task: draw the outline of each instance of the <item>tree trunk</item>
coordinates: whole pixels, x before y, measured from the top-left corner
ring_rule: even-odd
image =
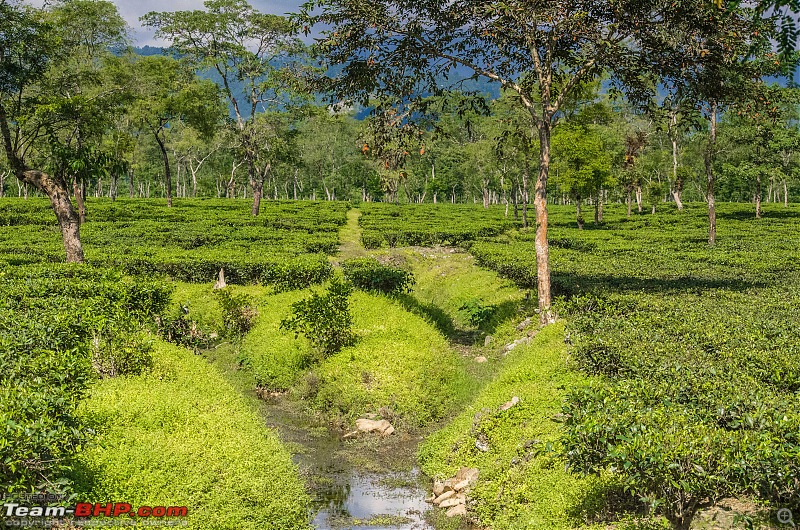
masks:
[[[260,212],[260,204],[262,196],[263,190],[263,182],[258,181],[251,182],[253,190],[253,203],[251,213],[254,216],[258,216]]]
[[[599,189],[595,196],[594,205],[594,225],[596,226],[600,224],[601,220],[601,203],[602,205],[601,193],[602,193]]]
[[[519,219],[518,208],[518,187],[516,188],[514,187],[512,182],[512,188],[511,192],[514,209],[514,219],[517,220]]]
[[[4,172],[0,173],[0,198],[4,198],[5,196],[4,188],[5,186],[5,180],[8,173],[7,172]]]
[[[165,191],[167,202],[167,207],[172,207],[172,184],[171,171],[168,154],[164,144],[158,133],[156,133],[155,137],[161,152],[165,170]]]
[[[581,213],[581,199],[579,195],[576,199],[576,219],[579,230],[583,230],[584,226],[584,220]]]
[[[606,190],[602,189],[601,188],[599,196],[598,213],[598,221],[601,225],[603,222],[603,209],[604,203],[606,199]]]
[[[713,163],[714,151],[716,143],[716,124],[717,105],[714,101],[711,105],[710,122],[710,132],[709,137],[704,154],[704,161],[707,177],[707,187],[706,192],[708,207],[709,229],[709,234],[708,239],[709,245],[715,245],[716,241],[716,221],[715,198],[715,181],[713,169]]]
[[[677,189],[673,189],[671,193],[676,204],[678,210],[680,211],[684,208],[681,197],[682,190]]]
[[[788,197],[788,188],[787,181],[785,178],[783,182],[784,192],[784,207],[788,207],[788,202],[789,204]]]
[[[527,211],[528,202],[528,185],[530,168],[527,159],[526,159],[524,172],[522,177],[523,183],[522,198],[522,212],[523,228],[529,227]],[[549,150],[548,155],[549,157]]]
[[[134,171],[131,167],[128,172],[129,184],[129,198],[133,198],[135,193],[134,175]]]
[[[762,217],[761,204],[762,201],[761,178],[760,172],[757,171],[756,178],[756,188],[754,196],[755,206],[756,211],[755,212],[756,219],[760,219]]]
[[[636,189],[636,193],[637,209],[638,213],[642,213],[642,189],[640,184],[637,184]]]
[[[67,186],[43,172],[24,167],[17,159],[17,178],[24,183],[33,185],[37,189],[43,192],[50,199],[51,205],[59,223],[66,255],[66,261],[72,263],[81,263],[85,260],[80,239],[80,219],[70,200]]]
[[[535,243],[537,267],[538,298],[541,323],[546,324],[554,321],[554,317],[551,311],[551,288],[550,277],[549,248],[547,236],[548,218],[546,187],[549,174],[550,156],[550,143],[551,125],[549,120],[544,120],[540,125],[539,131],[540,143],[540,166],[535,191],[536,229]]]
[[[678,181],[678,148],[677,133],[677,109],[672,109],[670,117],[670,121],[669,134],[672,146],[672,161],[673,185],[672,194],[678,210],[683,210],[683,206],[681,198],[683,183]]]

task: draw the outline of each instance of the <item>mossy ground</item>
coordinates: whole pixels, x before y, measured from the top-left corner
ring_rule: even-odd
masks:
[[[478,483],[470,495],[474,500],[473,511],[482,524],[498,529],[541,529],[572,528],[581,525],[599,509],[603,486],[600,481],[579,478],[565,471],[564,466],[548,457],[546,447],[548,442],[555,442],[558,436],[558,425],[552,418],[559,412],[566,388],[576,383],[581,376],[566,367],[563,324],[555,324],[542,329],[529,344],[520,346],[508,353],[496,378],[483,388],[471,404],[445,427],[429,436],[420,447],[419,458],[422,469],[428,475],[442,479],[455,475],[460,467],[477,467],[481,473]],[[519,403],[504,412],[499,408],[515,396],[519,398]],[[476,446],[477,439],[488,445],[488,451],[483,451]]]
[[[189,527],[199,529],[298,529],[307,527],[309,501],[291,458],[273,431],[265,429],[259,417],[231,385],[201,358],[184,349],[158,341],[155,350],[155,368],[146,376],[109,378],[96,384],[79,411],[98,432],[95,444],[79,454],[76,487],[81,499],[91,502],[128,502],[135,506],[143,505],[188,506]]]

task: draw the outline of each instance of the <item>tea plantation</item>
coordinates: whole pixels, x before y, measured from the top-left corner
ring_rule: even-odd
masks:
[[[550,242],[557,323],[539,328],[530,291],[536,287],[534,233],[498,207],[364,203],[265,201],[260,217],[251,217],[248,202],[233,200],[181,200],[171,209],[149,200],[89,200],[89,220],[81,228],[87,265],[64,265],[61,237],[46,201],[0,199],[0,492],[11,497],[46,490],[76,501],[189,506],[189,528],[308,529],[310,494],[288,448],[253,403],[256,392],[290,402],[341,438],[360,417],[389,419],[403,440],[420,440],[416,462],[431,480],[446,480],[463,467],[477,467],[480,476],[467,496],[467,517],[453,521],[431,516],[438,529],[471,523],[491,529],[646,528],[696,528],[717,501],[737,499],[736,525],[768,528],[778,508],[800,509],[800,206],[765,205],[762,219],[755,219],[749,205],[719,204],[717,247],[707,246],[704,205],[628,217],[622,205],[608,205],[603,223],[577,229],[572,207],[551,206]],[[230,372],[199,354],[221,345],[233,352]],[[343,442],[358,451],[372,450],[389,440],[364,437]],[[211,288],[222,268],[229,288]],[[230,381],[244,381],[248,396]]]

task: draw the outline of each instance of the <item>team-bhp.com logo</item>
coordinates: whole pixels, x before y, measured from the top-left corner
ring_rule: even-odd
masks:
[[[19,502],[5,502],[2,506],[3,521],[7,526],[28,527],[49,527],[55,523],[69,521],[76,525],[86,527],[135,526],[188,526],[187,518],[188,510],[186,506],[142,506],[135,508],[130,503],[78,503],[73,507],[26,504]]]

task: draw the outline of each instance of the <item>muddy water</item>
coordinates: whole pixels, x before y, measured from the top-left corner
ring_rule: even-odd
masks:
[[[353,471],[346,475],[337,477],[329,487],[318,489],[315,496],[315,512],[313,522],[314,527],[321,530],[346,528],[357,523],[359,529],[373,530],[394,529],[412,530],[432,528],[424,520],[424,512],[430,508],[423,500],[424,490],[415,486],[406,485],[394,486],[394,478],[406,479],[395,474],[383,475]],[[414,476],[415,471],[409,475]]]
[[[382,439],[375,437],[366,437],[356,440],[342,440],[339,432],[315,423],[298,409],[298,405],[282,397],[268,397],[263,403],[263,412],[269,426],[277,429],[282,439],[292,453],[294,461],[299,466],[313,500],[311,518],[314,527],[320,530],[341,530],[353,528],[360,530],[430,530],[434,528],[425,521],[425,512],[431,508],[424,500],[427,494],[426,485],[430,482],[416,469],[414,455],[420,438],[401,434]]]

